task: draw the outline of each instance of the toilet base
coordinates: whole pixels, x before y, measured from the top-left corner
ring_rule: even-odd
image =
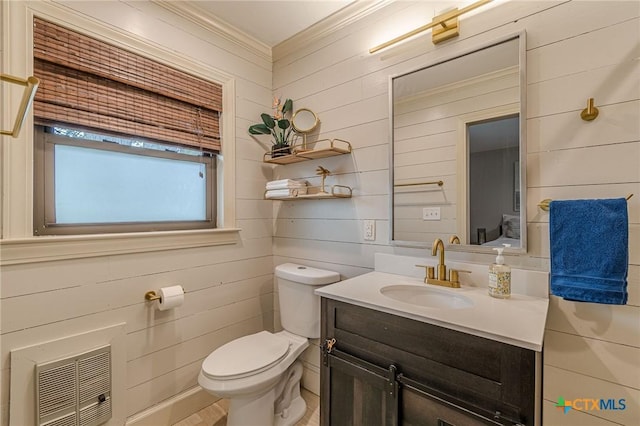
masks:
[[[258,398],[253,397],[249,398],[230,398],[227,419],[227,426],[250,426],[270,423],[264,419],[274,419],[274,397],[275,389],[271,389],[267,392]]]
[[[229,407],[227,421],[227,426],[293,426],[303,417],[306,411],[306,403],[300,394],[300,381],[302,376],[303,368],[300,361],[296,361],[282,377],[279,383],[268,389],[264,394],[229,398]]]
[[[270,395],[266,395],[262,398],[249,401],[240,399],[231,399],[228,413],[227,426],[256,426],[270,424],[264,420],[270,417],[273,419],[272,426],[293,426],[305,416],[307,405],[302,397],[298,396],[292,400],[290,406],[281,413],[273,415],[273,397]]]
[[[300,420],[304,417],[307,408],[306,403],[302,397],[299,396],[291,401],[291,404],[287,410],[279,415],[276,414],[274,424],[276,426],[293,426]]]

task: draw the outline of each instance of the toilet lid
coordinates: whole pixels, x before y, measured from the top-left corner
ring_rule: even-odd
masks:
[[[289,340],[266,331],[261,332],[236,339],[218,348],[205,359],[202,369],[204,374],[213,379],[234,379],[256,374],[266,370],[286,356],[289,350]]]

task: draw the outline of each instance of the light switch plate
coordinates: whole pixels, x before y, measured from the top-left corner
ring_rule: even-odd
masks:
[[[428,221],[439,221],[440,219],[441,210],[440,207],[425,207],[427,208],[423,208],[423,220]]]
[[[370,241],[374,241],[375,239],[375,220],[364,220],[364,240]]]

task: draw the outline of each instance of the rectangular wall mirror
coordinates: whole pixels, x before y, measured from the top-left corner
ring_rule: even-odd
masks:
[[[419,247],[431,245],[437,237],[449,244],[452,235],[458,235],[461,244],[450,244],[449,248],[468,251],[489,252],[494,247],[510,243],[512,252],[526,252],[526,221],[525,68],[526,46],[524,33],[518,33],[448,59],[390,78],[390,112],[392,136],[391,163],[391,236],[394,244]]]

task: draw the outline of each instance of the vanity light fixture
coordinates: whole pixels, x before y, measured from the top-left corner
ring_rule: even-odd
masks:
[[[492,1],[493,0],[480,0],[461,9],[454,9],[437,16],[433,18],[431,23],[427,24],[386,42],[369,49],[369,53],[372,54],[423,32],[432,28],[432,43],[437,44],[459,35],[459,26],[458,17],[464,14],[480,7]]]
[[[0,81],[5,81],[12,84],[21,85],[25,87],[24,93],[18,111],[13,128],[12,130],[0,130],[0,134],[5,135],[9,135],[15,138],[17,138],[28,111],[33,101],[37,89],[40,82],[38,78],[32,76],[24,79],[5,74],[0,74]]]

